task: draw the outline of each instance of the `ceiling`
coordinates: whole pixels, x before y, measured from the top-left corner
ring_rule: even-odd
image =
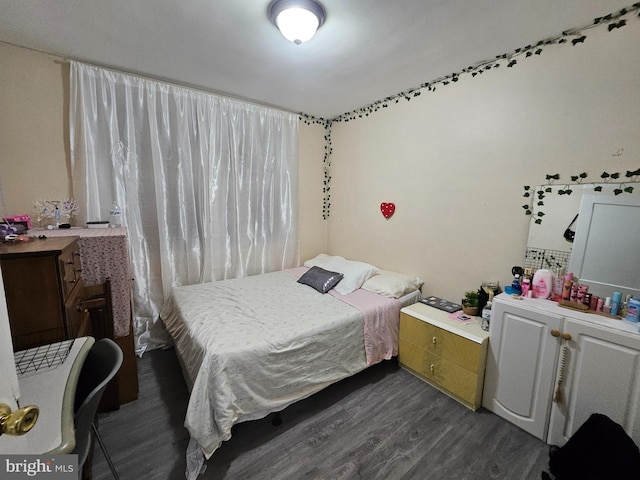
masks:
[[[320,0],[327,12],[327,20],[310,42],[297,46],[284,39],[267,18],[268,0],[0,0],[0,41],[127,72],[134,73],[323,118],[330,118],[361,108],[383,98],[420,85],[515,49],[559,34],[564,30],[589,24],[596,18],[632,5],[631,0]]]

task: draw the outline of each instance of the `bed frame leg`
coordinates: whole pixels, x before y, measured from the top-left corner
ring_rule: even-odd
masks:
[[[280,426],[282,423],[282,418],[280,412],[275,412],[272,421],[272,425],[275,426]]]

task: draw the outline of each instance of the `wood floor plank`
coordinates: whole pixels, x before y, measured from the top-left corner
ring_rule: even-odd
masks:
[[[231,439],[223,444],[207,463],[207,470],[200,480],[279,480],[318,479],[415,480],[466,479],[528,480],[539,479],[548,464],[548,447],[542,442],[486,410],[471,411],[399,367],[396,362],[390,361],[372,367],[289,407],[282,412],[283,425],[276,427],[272,425],[272,416],[234,426]],[[138,362],[140,398],[114,412],[100,414],[99,428],[122,479],[180,480],[185,478],[185,454],[189,438],[183,423],[188,400],[188,393],[174,351],[170,349],[147,352]],[[95,480],[112,479],[102,453],[97,449],[94,454],[93,471]]]

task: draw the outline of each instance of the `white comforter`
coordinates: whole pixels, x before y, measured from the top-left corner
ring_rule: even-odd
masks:
[[[367,367],[364,345],[363,316],[360,310],[329,295],[322,295],[310,287],[297,283],[297,276],[285,271],[281,271],[237,279],[175,288],[172,295],[162,308],[161,316],[173,340],[191,391],[185,422],[186,429],[208,459],[222,442],[231,438],[231,427],[239,421],[260,417],[272,411],[277,411]],[[390,300],[398,312],[400,307],[398,300]],[[393,318],[397,325],[399,313]]]

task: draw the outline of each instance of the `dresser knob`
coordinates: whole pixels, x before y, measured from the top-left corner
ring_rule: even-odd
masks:
[[[560,331],[556,329],[552,329],[550,332],[550,334],[554,337],[559,337],[561,333],[560,332]]]
[[[432,341],[433,345],[436,345],[437,343],[437,337],[435,336],[433,336]]]
[[[571,334],[567,332],[563,332],[561,335],[561,338],[564,340],[568,341],[572,339],[572,338]]]
[[[432,375],[434,374],[434,370],[435,370],[434,364],[431,364],[430,367],[430,371]]]

